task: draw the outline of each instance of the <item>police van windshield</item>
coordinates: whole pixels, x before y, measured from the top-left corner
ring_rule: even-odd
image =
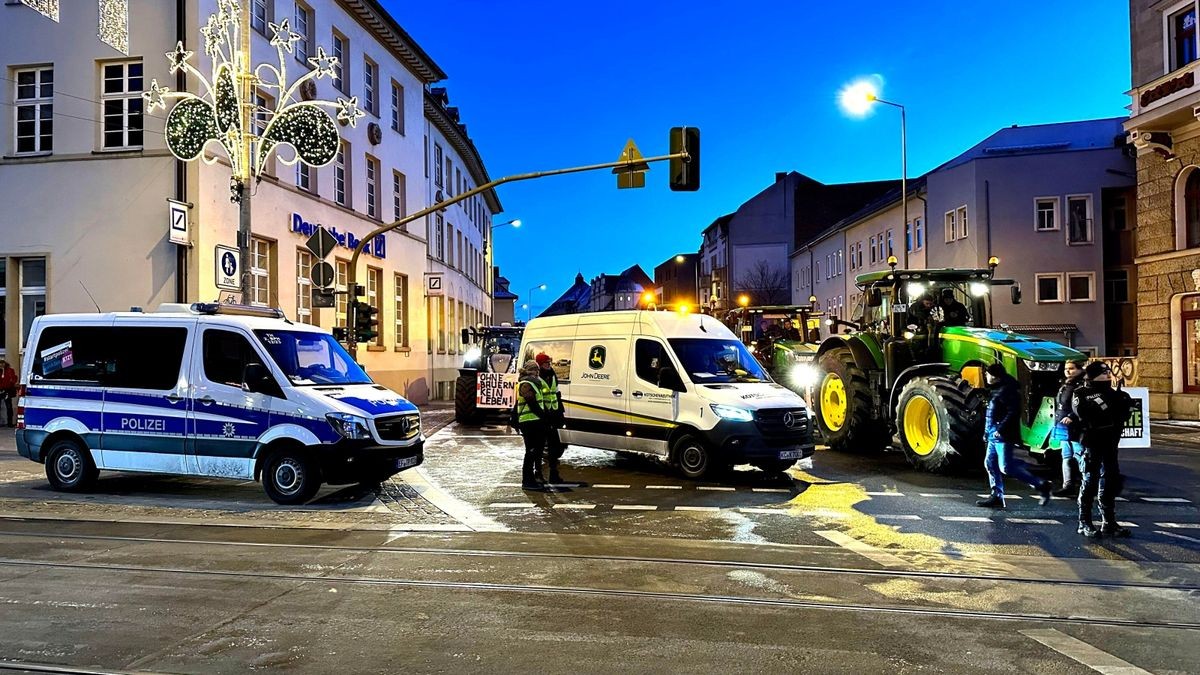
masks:
[[[739,340],[683,338],[674,338],[668,340],[685,370],[693,382],[699,384],[765,382],[770,380],[756,360]]]
[[[333,337],[325,333],[302,331],[270,330],[256,330],[256,334],[260,341],[291,383],[297,386],[340,384],[369,384],[373,382]]]

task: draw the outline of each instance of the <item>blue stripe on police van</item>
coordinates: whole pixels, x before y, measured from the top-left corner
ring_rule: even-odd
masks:
[[[83,400],[98,401],[104,399],[104,391],[99,388],[36,386],[29,386],[26,391],[27,397],[67,398]]]
[[[26,427],[43,427],[54,420],[66,417],[76,420],[90,430],[97,431],[101,430],[101,416],[100,411],[74,410],[69,411],[49,408],[34,409],[26,408],[25,415],[25,421]]]
[[[417,406],[404,399],[372,400],[349,396],[331,396],[330,398],[357,408],[372,415],[378,415],[390,413],[397,414],[418,411]]]

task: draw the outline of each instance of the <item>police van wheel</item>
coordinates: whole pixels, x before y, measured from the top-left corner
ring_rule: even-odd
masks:
[[[54,490],[67,492],[78,492],[88,489],[97,478],[98,472],[86,448],[76,440],[63,438],[55,442],[48,451],[45,462],[47,479]]]
[[[262,477],[264,488],[269,498],[280,505],[294,505],[306,503],[315,495],[320,486],[320,479],[315,466],[303,453],[292,450],[284,450],[272,456],[268,461]]]
[[[688,435],[683,435],[675,442],[673,455],[676,464],[683,475],[687,478],[695,480],[705,476],[717,466],[708,447],[696,437]]]

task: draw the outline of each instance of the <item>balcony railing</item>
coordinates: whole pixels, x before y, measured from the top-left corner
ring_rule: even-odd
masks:
[[[1190,62],[1190,63],[1129,92],[1132,98],[1131,118],[1168,105],[1190,93],[1200,90],[1196,86],[1200,78],[1196,71],[1200,69],[1200,60]]]

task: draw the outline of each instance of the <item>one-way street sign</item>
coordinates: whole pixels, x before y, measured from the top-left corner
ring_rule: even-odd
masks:
[[[337,244],[336,238],[332,235],[322,226],[316,228],[312,235],[307,240],[305,245],[318,259],[322,260],[326,257],[333,251]]]

